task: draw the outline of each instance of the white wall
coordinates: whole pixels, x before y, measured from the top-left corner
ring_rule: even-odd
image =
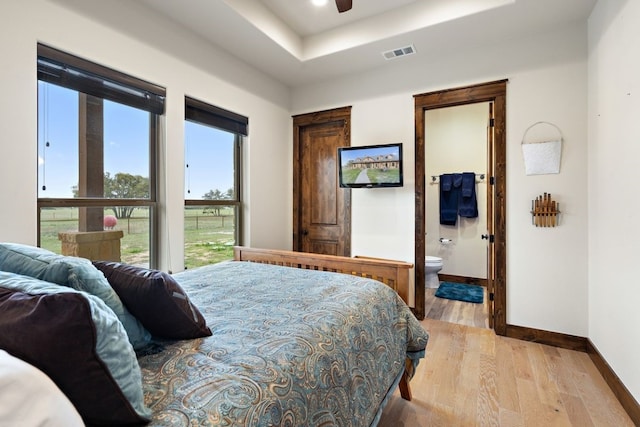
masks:
[[[440,273],[480,279],[487,279],[487,240],[482,240],[480,236],[487,233],[487,219],[486,212],[488,179],[486,178],[487,166],[487,129],[489,118],[489,103],[485,102],[445,108],[433,109],[425,111],[425,129],[426,221],[426,255],[442,257],[443,267]],[[467,218],[458,216],[455,226],[440,224],[440,185],[439,175],[446,173],[461,173],[464,172],[476,172],[476,197],[478,212],[477,218]],[[485,174],[485,179],[480,179],[479,174]],[[432,176],[437,176],[436,180],[432,181]],[[439,240],[444,238],[444,243]]]
[[[0,127],[2,131],[0,165],[0,198],[5,204],[0,211],[0,240],[32,244],[36,243],[37,149],[36,45],[41,42],[163,86],[167,89],[164,141],[160,151],[163,167],[161,174],[161,268],[176,271],[183,269],[184,96],[188,95],[249,117],[249,138],[246,145],[245,191],[246,207],[245,243],[257,247],[291,248],[291,191],[279,189],[291,183],[291,170],[281,165],[290,163],[291,118],[289,112],[289,89],[187,33],[165,19],[138,8],[134,2],[112,0],[108,2],[67,0],[63,4],[77,6],[78,10],[60,6],[53,0],[28,0],[20,2],[3,2],[0,6],[0,53],[4,59],[0,79]],[[282,163],[263,160],[281,159]],[[92,17],[91,12],[100,16],[99,20]]]
[[[588,111],[589,141],[589,337],[635,398],[640,402],[640,370],[637,365],[640,358],[640,312],[638,305],[640,294],[637,278],[637,256],[640,251],[640,228],[637,221],[640,203],[636,186],[640,179],[640,118],[640,57],[637,52],[640,41],[640,2],[633,0],[599,0],[589,20],[589,107]]]
[[[294,89],[292,102],[294,114],[352,105],[352,145],[400,141],[405,144],[406,174],[405,186],[399,189],[379,191],[353,191],[352,226],[352,253],[414,261],[414,104],[413,95],[426,92],[507,78],[507,270],[507,323],[581,336],[587,335],[587,228],[586,141],[587,31],[584,23],[554,33],[548,33],[519,40],[507,40],[488,46],[467,51],[446,52],[433,60],[416,55],[397,59],[405,63],[320,84]],[[520,144],[524,130],[531,124],[541,120],[553,122],[561,128],[565,139],[561,174],[532,177],[525,176]],[[542,192],[551,192],[565,208],[560,227],[542,230],[531,225],[530,201]]]
[[[413,118],[411,114],[398,115],[398,111],[407,111],[407,105],[402,98],[396,96],[381,98],[378,103],[360,104],[352,110],[351,146],[399,142],[403,144],[403,173],[404,187],[396,188],[352,189],[352,255],[380,257],[413,262],[413,244],[398,240],[398,234],[403,235],[413,232],[412,206],[410,210],[406,208],[413,200],[414,172]],[[370,230],[377,230],[373,234]],[[335,105],[347,105],[347,103]]]

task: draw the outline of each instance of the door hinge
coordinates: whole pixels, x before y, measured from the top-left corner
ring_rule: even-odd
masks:
[[[495,177],[493,176],[491,176],[489,180],[490,184],[491,185],[495,185]]]
[[[489,295],[489,299],[490,301],[494,301],[494,293],[490,293]]]

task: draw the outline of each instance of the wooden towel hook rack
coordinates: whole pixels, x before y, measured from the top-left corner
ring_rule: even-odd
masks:
[[[544,194],[539,196],[534,200],[532,200],[532,208],[531,212],[532,216],[532,224],[538,227],[554,227],[559,224],[558,218],[560,213],[559,207],[559,203],[558,203],[552,199],[550,194],[545,192]]]

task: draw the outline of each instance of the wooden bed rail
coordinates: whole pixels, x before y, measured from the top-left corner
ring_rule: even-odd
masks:
[[[280,250],[263,249],[235,246],[234,251],[234,260],[263,263],[305,269],[336,272],[374,279],[384,283],[396,291],[408,305],[409,281],[409,271],[414,265],[406,262],[358,256],[352,258],[339,256]]]

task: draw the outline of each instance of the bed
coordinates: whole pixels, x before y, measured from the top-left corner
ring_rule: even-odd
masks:
[[[363,256],[347,257],[291,251],[243,247],[234,247],[234,260],[254,262],[305,269],[335,272],[370,278],[382,282],[397,292],[404,302],[408,304],[409,298],[409,274],[413,264],[400,261]]]
[[[126,396],[139,418],[132,423],[159,426],[376,426],[387,401],[399,385],[402,397],[411,400],[409,381],[419,360],[424,357],[428,335],[392,286],[405,275],[406,265],[384,260],[323,256],[285,251],[272,251],[237,247],[234,260],[169,275],[115,263],[94,262],[92,266],[101,271],[133,317],[138,318],[152,337],[146,345],[137,345],[134,356],[140,370],[127,366],[125,378],[118,378],[116,369],[110,372],[122,390],[141,384],[140,391]],[[147,285],[151,277],[158,283],[173,283],[169,294],[183,302],[182,314],[193,315],[191,326],[199,328],[200,336],[180,339],[157,336],[175,326],[170,307],[150,310],[149,289],[157,290],[160,286],[139,287],[144,280]],[[79,411],[88,425],[114,425],[115,421],[89,416],[80,407]],[[0,286],[15,291],[14,276],[0,276]],[[160,329],[153,329],[145,316],[156,316],[155,322],[165,322]],[[50,374],[58,386],[68,397],[67,386]],[[126,270],[130,277],[126,280],[117,275]],[[126,349],[119,352],[117,363],[121,362]],[[100,393],[100,399],[106,402],[107,394]],[[76,397],[69,396],[77,409]],[[84,395],[91,388],[84,384]],[[139,299],[147,302],[135,306]],[[38,362],[25,357],[37,366]]]

